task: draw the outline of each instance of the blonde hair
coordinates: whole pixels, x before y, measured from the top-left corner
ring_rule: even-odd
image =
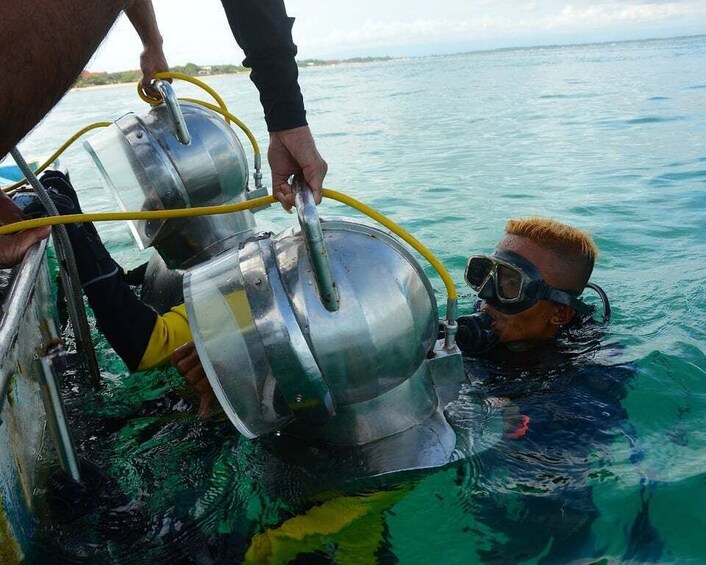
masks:
[[[599,253],[597,247],[592,238],[588,233],[568,225],[550,219],[537,217],[522,219],[512,219],[507,222],[505,230],[507,234],[526,238],[543,247],[553,252],[564,265],[566,274],[571,277],[571,286],[575,286],[577,290],[582,290],[588,281]]]

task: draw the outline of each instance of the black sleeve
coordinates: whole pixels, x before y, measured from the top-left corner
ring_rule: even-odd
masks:
[[[298,81],[298,69],[295,59],[297,48],[292,39],[291,31],[294,19],[288,17],[283,0],[222,0],[229,24],[236,40],[246,55],[243,65],[252,69],[251,79],[258,89],[268,128],[271,132],[307,125],[305,109]]]

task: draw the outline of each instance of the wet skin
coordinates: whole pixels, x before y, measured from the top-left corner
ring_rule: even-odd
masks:
[[[524,311],[514,315],[509,315],[502,313],[484,301],[481,305],[481,310],[488,313],[494,320],[492,327],[500,335],[500,343],[523,342],[546,339],[555,337],[559,327],[567,323],[572,319],[574,312],[572,308],[546,300],[540,300],[536,304]],[[547,284],[569,290],[554,253],[546,249],[529,239],[513,235],[507,235],[499,244],[497,248],[514,252],[533,263]]]

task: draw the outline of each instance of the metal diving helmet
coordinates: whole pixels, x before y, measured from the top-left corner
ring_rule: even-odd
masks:
[[[239,431],[249,438],[269,435],[298,454],[327,451],[340,461],[348,461],[346,472],[355,475],[376,475],[398,470],[443,465],[449,461],[456,442],[454,433],[444,418],[434,376],[438,373],[453,374],[454,381],[464,381],[459,348],[445,349],[443,340],[436,342],[439,322],[435,297],[428,279],[414,257],[392,235],[356,221],[337,219],[320,221],[310,191],[297,189],[296,198],[299,225],[279,233],[258,236],[185,273],[184,295],[194,342],[208,378],[225,412]]]
[[[128,113],[84,143],[110,190],[124,210],[151,210],[174,209],[235,203],[266,195],[266,190],[261,184],[259,154],[255,162],[255,188],[248,191],[248,165],[243,147],[233,130],[220,115],[200,105],[178,101],[169,83],[155,80],[153,85],[160,91],[164,102],[151,108],[144,117]],[[213,257],[253,235],[256,226],[253,211],[246,210],[229,214],[203,216],[192,218],[129,221],[129,226],[140,248],[154,247],[158,252],[150,261],[142,291],[143,299],[161,312],[182,301],[181,291],[183,270]]]

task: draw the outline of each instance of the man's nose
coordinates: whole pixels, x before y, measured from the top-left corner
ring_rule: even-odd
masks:
[[[478,298],[486,301],[492,303],[496,299],[495,286],[492,274],[490,275],[481,287],[478,292]]]

